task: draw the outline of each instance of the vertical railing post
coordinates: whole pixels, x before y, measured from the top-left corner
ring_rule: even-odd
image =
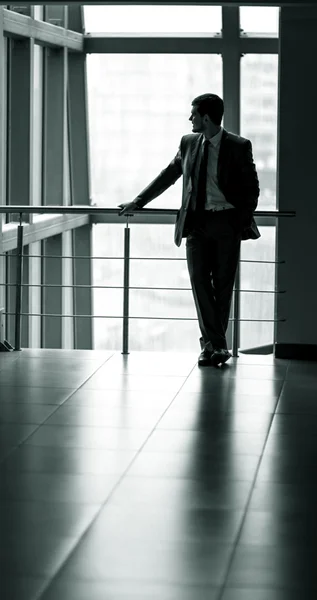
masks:
[[[234,293],[233,314],[233,325],[232,348],[232,353],[233,357],[238,357],[239,337],[239,333],[240,326],[239,328],[240,308],[240,257],[239,259],[235,279]]]
[[[273,355],[275,358],[276,345],[277,333],[278,313],[278,309],[277,304],[278,300],[277,279],[277,272],[279,260],[278,253],[277,249],[275,253],[274,274],[274,288],[275,292],[274,297],[274,312],[273,335]],[[277,219],[275,222],[276,223],[274,231],[275,235],[274,244],[275,242],[275,248],[278,248],[277,244],[278,234],[278,228],[279,224]]]
[[[128,221],[128,217],[127,219],[126,226],[124,232],[124,270],[123,293],[123,347],[122,354],[129,354],[129,291],[130,269],[130,230]]]
[[[22,288],[23,266],[23,232],[22,217],[22,213],[20,213],[20,221],[17,230],[17,252],[16,275],[16,298],[15,321],[15,346],[14,351],[21,351],[21,318],[22,296]]]

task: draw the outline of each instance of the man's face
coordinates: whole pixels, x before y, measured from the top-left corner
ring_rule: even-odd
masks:
[[[191,114],[189,118],[189,119],[192,123],[192,131],[195,132],[200,133],[204,132],[205,128],[205,120],[199,113],[197,107],[193,106],[192,105]]]

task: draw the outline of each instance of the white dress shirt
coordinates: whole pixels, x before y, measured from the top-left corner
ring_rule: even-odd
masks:
[[[228,202],[219,187],[217,174],[220,145],[223,133],[223,128],[221,127],[219,132],[209,140],[208,160],[207,169],[206,199],[205,210],[221,210],[234,208],[234,206]]]

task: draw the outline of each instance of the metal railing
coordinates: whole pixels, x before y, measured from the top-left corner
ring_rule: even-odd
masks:
[[[94,206],[0,206],[0,213],[19,215],[19,222],[17,226],[17,253],[13,256],[17,259],[16,266],[16,281],[13,285],[4,283],[0,285],[15,286],[16,290],[15,305],[15,313],[4,311],[4,315],[15,315],[15,345],[13,349],[17,351],[21,350],[21,316],[35,316],[85,318],[123,318],[122,354],[129,354],[129,321],[133,318],[138,318],[172,320],[198,320],[193,318],[185,317],[172,318],[164,317],[131,317],[129,313],[129,307],[130,289],[146,290],[187,291],[191,288],[178,288],[130,286],[130,263],[133,259],[130,254],[130,231],[129,222],[132,215],[121,217],[115,222],[127,223],[124,230],[124,257],[109,257],[113,259],[124,260],[123,286],[92,286],[76,284],[69,285],[61,284],[23,284],[23,258],[43,257],[42,253],[38,255],[23,254],[23,241],[24,227],[29,225],[23,222],[23,215],[38,214],[56,215],[77,214],[91,215],[91,222],[99,223],[97,215],[118,215],[118,209],[105,208]],[[87,315],[39,314],[22,312],[22,288],[32,286],[37,287],[80,288],[123,289],[123,315],[117,317],[102,315]],[[240,293],[244,292],[278,294],[285,293],[285,290],[241,290],[240,283],[240,262],[279,264],[286,261],[272,261],[244,260],[240,259],[236,275],[233,299],[233,317],[229,319],[232,323],[232,356],[238,356],[239,334],[239,323],[243,321],[268,322],[285,321],[285,319],[240,319]],[[173,217],[177,215],[177,210],[171,209],[142,209],[135,212],[132,216],[161,215]],[[296,215],[295,211],[256,211],[254,216],[269,218],[292,217]],[[107,259],[108,257],[74,256],[53,255],[46,258],[66,258],[91,260],[96,259]],[[138,260],[187,260],[184,258],[156,258],[138,257]]]

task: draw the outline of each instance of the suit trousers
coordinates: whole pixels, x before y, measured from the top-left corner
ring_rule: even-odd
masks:
[[[236,209],[228,209],[215,212],[205,210],[195,216],[191,230],[187,237],[186,244],[186,257],[193,295],[202,337],[201,342],[202,347],[209,346],[227,349],[226,332],[228,325],[235,277],[240,253],[241,233],[236,226]]]

